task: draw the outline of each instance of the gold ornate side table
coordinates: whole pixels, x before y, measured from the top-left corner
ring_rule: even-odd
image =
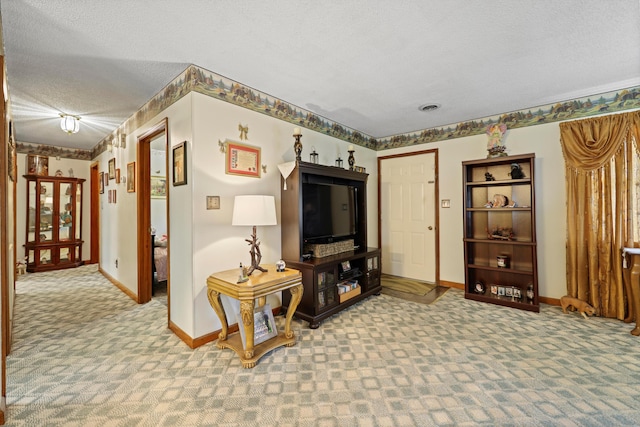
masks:
[[[291,327],[291,320],[303,295],[302,274],[297,270],[286,268],[284,272],[276,272],[276,265],[262,265],[269,271],[265,272],[255,271],[246,282],[238,283],[238,268],[212,274],[207,278],[208,296],[209,301],[219,318],[222,326],[217,342],[217,347],[222,349],[229,348],[235,351],[241,359],[244,368],[253,368],[262,356],[273,349],[282,346],[295,346],[295,337]],[[280,332],[277,336],[254,346],[254,310],[256,306],[261,307],[265,304],[267,295],[289,289],[291,293],[291,302],[287,309],[284,332]],[[225,310],[220,299],[221,294],[240,300],[240,313],[243,319],[244,335],[246,339],[246,348],[244,348],[239,332],[228,337],[228,327]]]

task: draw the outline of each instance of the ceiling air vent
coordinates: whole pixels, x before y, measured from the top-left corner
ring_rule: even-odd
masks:
[[[440,108],[440,105],[438,104],[424,104],[420,106],[419,105],[418,109],[423,112],[429,112],[434,111]]]

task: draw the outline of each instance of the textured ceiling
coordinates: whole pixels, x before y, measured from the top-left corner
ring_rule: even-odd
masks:
[[[91,149],[192,63],[377,138],[470,120],[640,85],[640,2],[636,0],[542,0],[532,1],[496,0],[404,0],[250,1],[228,0],[2,0],[1,7],[5,56],[16,139],[21,142],[41,143],[63,147]],[[80,133],[68,136],[59,129],[59,112],[82,116]],[[426,114],[417,109],[424,103],[441,104],[441,109]]]

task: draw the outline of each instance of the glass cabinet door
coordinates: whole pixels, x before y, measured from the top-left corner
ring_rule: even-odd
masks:
[[[35,242],[38,234],[35,233],[39,231],[39,227],[36,227],[37,219],[37,202],[39,195],[36,191],[36,181],[28,181],[28,207],[27,230],[27,242]]]
[[[39,232],[38,241],[44,242],[53,240],[54,214],[54,182],[42,181],[39,185],[39,193],[40,201],[39,224]]]
[[[69,241],[74,237],[72,233],[73,218],[72,213],[74,212],[72,203],[73,201],[74,183],[60,183],[59,196],[59,207],[60,211],[59,218],[59,241]]]

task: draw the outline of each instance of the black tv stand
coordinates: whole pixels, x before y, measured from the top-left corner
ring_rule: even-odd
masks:
[[[301,302],[298,306],[295,315],[299,318],[308,321],[311,328],[318,328],[321,321],[370,296],[379,294],[381,290],[380,279],[380,249],[367,247],[366,192],[367,174],[334,167],[298,161],[294,170],[286,180],[286,191],[281,184],[281,216],[282,256],[287,266],[301,271],[304,290]],[[304,182],[347,185],[355,187],[357,217],[356,234],[348,238],[354,240],[356,249],[324,257],[308,257],[308,252],[304,250],[305,239],[302,234],[303,206],[302,206]],[[348,292],[344,292],[344,282],[357,280],[357,287]],[[289,293],[283,293],[283,308],[288,307],[290,300]],[[345,261],[349,261],[349,268],[342,268]]]

